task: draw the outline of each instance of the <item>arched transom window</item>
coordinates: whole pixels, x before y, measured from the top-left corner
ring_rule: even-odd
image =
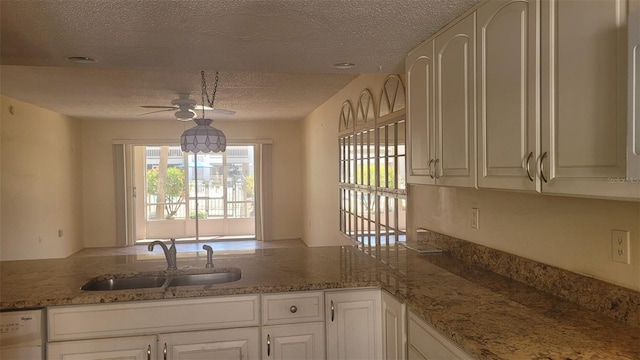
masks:
[[[353,240],[361,250],[393,266],[397,259],[397,246],[405,241],[406,235],[405,133],[404,86],[399,76],[389,75],[375,93],[368,89],[361,90],[354,109],[349,100],[344,103],[339,116],[339,154],[340,171],[339,180],[340,202],[340,231]]]

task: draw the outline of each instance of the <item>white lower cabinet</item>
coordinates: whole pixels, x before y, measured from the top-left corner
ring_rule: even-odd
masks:
[[[382,308],[383,352],[386,360],[399,360],[406,359],[407,340],[406,337],[406,305],[402,303],[384,290],[381,292]]]
[[[266,294],[262,295],[262,359],[316,360],[325,359],[324,297],[324,293],[319,291]]]
[[[47,310],[47,327],[48,333],[47,358],[52,360],[143,359],[149,360],[156,359],[260,359],[260,320],[259,295],[243,295],[192,299],[151,301],[53,307]]]
[[[473,358],[466,353],[450,340],[441,334],[431,326],[426,323],[413,313],[409,313],[409,323],[408,332],[409,340],[408,359],[411,360],[472,360]]]
[[[227,360],[236,360],[259,359],[260,335],[260,331],[259,327],[253,327],[249,328],[227,329],[218,330],[162,334],[158,335],[158,360],[163,359],[179,360],[194,359]]]
[[[87,360],[110,359],[162,360],[210,359],[266,360],[377,359],[397,360],[412,359],[472,359],[456,345],[412,313],[407,317],[406,306],[384,290],[368,288],[360,289],[346,289],[203,298],[53,307],[47,310],[47,327],[48,331],[47,360]]]
[[[284,325],[264,326],[262,330],[263,348],[262,346],[262,359],[289,360],[316,360],[325,359],[325,348],[324,323],[318,322],[312,323],[290,324]]]
[[[382,342],[382,330],[381,291],[376,289],[338,290],[325,292],[325,299],[327,350],[327,359],[338,359],[383,359]]]
[[[47,344],[47,359],[66,360],[88,360],[111,359],[151,360],[156,358],[156,335],[148,336],[136,336],[102,339],[96,339],[56,342]]]

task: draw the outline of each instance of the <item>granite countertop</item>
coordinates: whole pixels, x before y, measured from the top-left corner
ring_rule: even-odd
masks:
[[[459,344],[466,352],[480,359],[640,359],[640,329],[611,319],[497,274],[467,265],[446,254],[421,255],[401,248],[392,255],[396,260],[393,267],[379,262],[352,247],[322,247],[318,248],[294,248],[258,250],[249,254],[215,255],[214,260],[216,268],[240,268],[243,276],[239,281],[218,285],[96,292],[83,291],[79,288],[91,278],[98,275],[162,271],[167,267],[163,257],[136,255],[81,257],[61,259],[0,262],[0,310],[62,305],[183,298],[206,296],[360,287],[381,287],[406,303],[409,309]],[[178,271],[204,271],[205,257],[178,253]]]

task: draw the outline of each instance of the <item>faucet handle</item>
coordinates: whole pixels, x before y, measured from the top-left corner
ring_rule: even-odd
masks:
[[[203,245],[203,249],[207,251],[207,262],[205,267],[208,268],[212,268],[214,267],[212,259],[213,253],[213,249],[211,246],[207,245]]]

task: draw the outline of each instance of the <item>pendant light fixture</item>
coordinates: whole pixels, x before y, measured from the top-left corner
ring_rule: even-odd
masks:
[[[214,89],[210,100],[206,85],[205,72],[201,70],[202,104],[202,118],[193,119],[198,126],[185,130],[181,136],[181,147],[183,152],[190,152],[194,153],[203,152],[224,152],[226,149],[226,136],[222,131],[211,126],[213,120],[205,118],[205,105],[204,101],[206,96],[209,107],[214,108],[214,104],[219,78],[218,72],[216,72]]]
[[[205,102],[204,104],[205,94],[210,108],[213,108],[216,93],[219,79],[218,71],[216,72],[214,88],[211,99],[209,99],[206,85],[205,72],[201,70],[202,106],[202,118],[193,119],[198,126],[185,130],[181,136],[181,148],[183,152],[189,152],[194,153],[195,207],[195,218],[196,242],[199,242],[199,215],[198,192],[198,165],[197,153],[202,152],[206,153],[213,152],[224,152],[226,149],[226,137],[222,131],[210,126],[213,120],[205,118]]]

